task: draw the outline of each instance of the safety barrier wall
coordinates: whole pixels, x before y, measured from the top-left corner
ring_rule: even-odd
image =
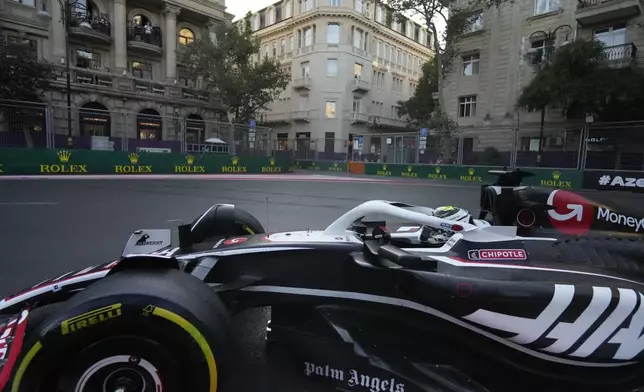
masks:
[[[291,162],[287,159],[256,156],[249,157],[224,154],[189,154],[155,153],[137,152],[139,153],[76,150],[32,149],[3,148],[0,152],[0,175],[48,175],[65,174],[72,175],[95,174],[175,174],[268,173],[281,173],[290,171]]]

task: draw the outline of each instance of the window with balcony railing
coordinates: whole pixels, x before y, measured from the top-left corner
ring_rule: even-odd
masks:
[[[133,41],[141,41],[153,45],[161,47],[162,45],[162,40],[161,29],[157,26],[153,26],[150,20],[144,15],[139,15],[135,15],[128,30],[128,40]]]
[[[132,61],[132,75],[136,78],[150,80],[152,80],[152,64],[136,61]]]
[[[76,66],[80,68],[85,68],[101,70],[101,57],[99,53],[96,53],[85,50],[77,49],[76,52]]]

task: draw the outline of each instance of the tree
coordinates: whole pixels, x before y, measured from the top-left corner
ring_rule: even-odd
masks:
[[[191,64],[192,78],[202,77],[206,83],[206,88],[211,91],[222,95],[234,115],[237,122],[246,122],[255,118],[259,111],[267,109],[267,105],[276,99],[289,83],[290,75],[281,70],[279,62],[260,56],[259,61],[252,61],[260,53],[260,43],[258,38],[254,37],[250,25],[250,12],[246,18],[233,25],[227,24],[218,25],[215,29],[216,40],[208,38],[197,40],[180,55],[184,63]]]
[[[596,40],[579,40],[572,43],[562,46],[551,55],[545,57],[544,61],[536,64],[537,73],[528,85],[522,90],[517,103],[518,107],[533,110],[540,110],[542,114],[541,125],[543,126],[546,108],[553,107],[563,110],[567,117],[572,113],[584,115],[588,113],[599,114],[614,111],[616,106],[622,106],[627,103],[632,103],[643,98],[644,77],[641,70],[632,68],[616,69],[605,66],[604,44]]]
[[[406,101],[399,101],[399,114],[402,116],[407,116],[412,124],[417,125],[428,123],[434,110],[437,105],[435,95],[438,91],[436,63],[436,59],[433,58],[422,66],[422,75],[416,88],[413,96]]]
[[[454,2],[447,0],[376,0],[381,4],[390,9],[398,20],[402,19],[401,15],[405,14],[412,17],[419,16],[430,31],[432,40],[431,45],[434,50],[436,61],[436,76],[438,91],[442,92],[445,78],[452,69],[452,61],[459,51],[458,46],[460,39],[470,24],[475,23],[476,15],[471,11],[485,9],[495,5],[499,5],[508,0],[472,0],[465,6],[456,6]],[[446,22],[446,28],[441,41],[436,24],[437,19]],[[438,96],[438,107],[437,112],[444,116],[445,102],[441,92]]]
[[[0,99],[5,100],[15,100],[30,101],[39,100],[41,92],[50,88],[50,84],[56,75],[52,65],[38,60],[37,56],[28,44],[11,44],[0,38]]]

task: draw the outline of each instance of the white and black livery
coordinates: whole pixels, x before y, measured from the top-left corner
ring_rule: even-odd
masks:
[[[256,219],[232,205],[216,204],[190,224],[179,226],[177,233],[167,230],[136,230],[127,242],[123,255],[114,261],[72,272],[37,284],[0,301],[0,390],[15,392],[165,391],[226,392],[229,384],[230,315],[248,307],[272,306],[271,322],[267,329],[267,344],[276,362],[288,369],[293,378],[267,390],[283,391],[300,382],[330,391],[399,392],[633,391],[644,385],[644,247],[628,218],[621,225],[620,213],[570,192],[521,186],[525,171],[502,171],[497,182],[482,188],[480,221],[492,213],[491,226],[466,217],[445,219],[432,210],[397,202],[374,200],[358,205],[323,229],[267,233]],[[402,226],[419,228],[412,235],[396,236]],[[374,214],[388,218],[379,222],[365,222],[363,218]],[[427,241],[438,233],[448,233],[444,241]],[[388,221],[411,222],[392,230]],[[292,390],[314,390],[302,385]]]

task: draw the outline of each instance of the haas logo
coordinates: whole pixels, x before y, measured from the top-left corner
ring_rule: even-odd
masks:
[[[547,204],[556,207],[548,211],[549,221],[557,230],[565,234],[570,234],[575,235],[587,233],[589,231],[594,219],[594,205],[587,200],[580,196],[571,192],[560,190],[555,190],[548,196]]]
[[[145,243],[150,237],[148,234],[145,234],[137,241],[136,245],[144,245]]]

